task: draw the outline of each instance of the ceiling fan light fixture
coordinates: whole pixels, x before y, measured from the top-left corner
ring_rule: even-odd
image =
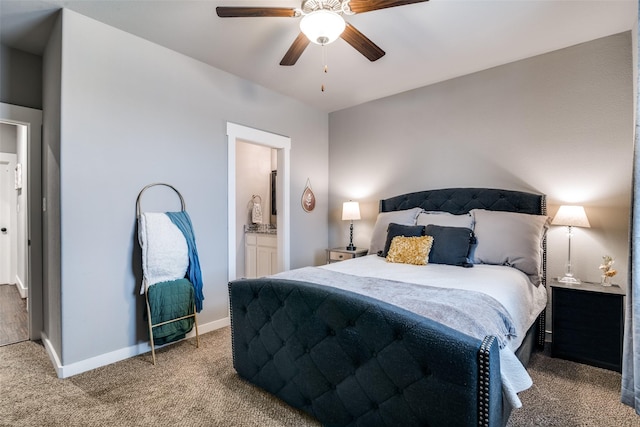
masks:
[[[346,26],[344,19],[338,14],[330,10],[320,9],[303,16],[300,22],[300,29],[311,42],[321,45],[325,45],[333,42],[342,34]]]

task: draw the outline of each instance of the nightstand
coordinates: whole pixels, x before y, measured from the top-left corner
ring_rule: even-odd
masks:
[[[344,248],[333,248],[331,249],[326,249],[326,263],[328,264],[354,258],[360,257],[366,255],[369,249],[364,249],[348,250]]]
[[[576,284],[567,284],[553,280],[550,284],[552,292],[552,340],[551,353],[552,357],[557,357],[598,367],[621,372],[624,314],[624,292],[619,286],[604,287],[599,284],[586,283]]]

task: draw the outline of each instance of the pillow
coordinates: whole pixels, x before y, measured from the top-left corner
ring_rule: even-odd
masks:
[[[473,209],[471,212],[474,217],[475,225],[474,230],[477,241],[477,245],[471,260],[476,263],[507,265],[517,268],[527,274],[536,286],[541,282],[542,247],[545,234],[549,224],[549,217],[542,215],[538,215]]]
[[[447,227],[435,225],[427,225],[425,229],[425,234],[433,237],[434,241],[429,256],[429,262],[436,264],[444,264],[467,267],[474,266],[469,261],[468,257],[472,242],[475,240],[473,232],[470,228],[460,227]]]
[[[392,222],[405,225],[416,225],[416,216],[423,210],[420,208],[412,208],[412,209],[379,213],[373,230],[369,248],[369,254],[376,254],[384,249],[386,238],[388,225]]]
[[[392,239],[397,236],[414,237],[424,236],[425,226],[401,225],[403,224],[390,223],[387,230],[387,237],[385,246],[383,250],[377,254],[380,256],[386,257],[388,253],[391,243]]]
[[[427,225],[431,224],[440,226],[451,227],[460,227],[473,229],[473,218],[470,213],[457,215],[441,211],[423,211],[418,216],[416,222],[417,225]]]
[[[386,258],[387,262],[396,263],[400,263],[418,265],[425,265],[428,263],[429,253],[434,239],[430,236],[411,237],[399,236],[395,236],[392,240],[388,254]]]

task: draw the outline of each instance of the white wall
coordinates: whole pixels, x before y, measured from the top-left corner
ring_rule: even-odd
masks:
[[[308,175],[315,183],[320,202],[312,219],[299,208],[291,208],[291,236],[305,235],[304,239],[294,238],[291,244],[291,266],[296,267],[312,264],[321,257],[327,242],[328,118],[326,114],[207,65],[68,10],[63,10],[60,93],[60,149],[61,313],[61,345],[54,348],[61,353],[61,365],[86,366],[109,362],[101,355],[120,354],[147,339],[148,335],[142,316],[142,300],[138,295],[141,276],[140,253],[136,243],[135,200],[141,188],[150,182],[166,182],[175,186],[184,196],[195,231],[204,281],[204,308],[198,317],[201,325],[227,318],[227,174],[226,125],[228,121],[291,137],[291,194],[301,194]],[[176,207],[176,196],[155,187],[143,201],[144,211],[166,210]],[[50,178],[55,179],[55,170],[50,170]]]
[[[599,264],[603,255],[612,254],[621,273],[615,281],[626,286],[629,254],[628,236],[630,207],[633,133],[633,79],[631,31],[389,97],[330,114],[330,242],[332,246],[342,245],[348,235],[348,224],[340,220],[341,202],[351,199],[360,200],[363,220],[354,223],[354,244],[367,248],[380,199],[408,192],[437,188],[462,187],[491,187],[546,193],[550,215],[554,215],[560,204],[573,203],[584,205],[593,228],[576,230],[573,241],[573,259],[579,278],[599,282]],[[563,228],[553,227],[549,233],[549,277],[561,275],[567,254],[567,240]]]

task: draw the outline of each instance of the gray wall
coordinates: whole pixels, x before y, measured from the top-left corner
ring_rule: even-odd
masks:
[[[62,357],[62,332],[61,328],[62,314],[61,266],[60,191],[60,176],[61,112],[62,44],[62,18],[59,14],[47,44],[43,58],[43,129],[42,152],[42,181],[43,215],[42,220],[43,278],[42,302],[43,308],[43,331],[60,358]]]
[[[17,129],[16,125],[7,123],[0,122],[0,152],[17,154]]]
[[[42,57],[11,48],[0,44],[0,102],[28,107],[38,109],[42,109],[42,76],[43,64]]]
[[[227,154],[226,125],[228,121],[291,137],[291,199],[302,193],[307,177],[311,178],[320,202],[313,216],[307,215],[296,203],[291,210],[291,267],[313,264],[322,257],[327,243],[328,115],[254,84],[68,10],[63,10],[62,49],[53,41],[46,54],[61,56],[62,71],[58,82],[54,82],[57,69],[56,58],[45,59],[46,73],[54,72],[47,82],[57,86],[56,90],[46,87],[46,94],[62,91],[48,99],[45,108],[50,119],[59,110],[61,129],[50,129],[47,180],[57,181],[55,158],[59,160],[61,261],[61,344],[57,348],[65,365],[129,347],[147,340],[147,329],[142,317],[142,300],[138,295],[141,278],[140,256],[135,233],[135,200],[142,187],[152,182],[167,182],[179,189],[184,197],[195,229],[204,283],[204,307],[198,322],[204,324],[227,317]],[[174,210],[178,202],[174,194],[155,188],[143,201],[143,211]],[[50,198],[56,192],[51,183],[48,188]],[[59,158],[55,149],[59,132]],[[52,216],[48,226],[54,227]]]
[[[633,128],[632,32],[627,32],[509,64],[335,112],[329,115],[330,167],[330,245],[342,245],[348,238],[347,223],[340,221],[341,202],[351,199],[360,200],[363,219],[354,224],[355,246],[368,247],[379,199],[407,192],[436,188],[461,187],[492,187],[539,192],[547,195],[550,215],[554,214],[560,204],[583,204],[593,228],[575,230],[572,257],[579,277],[598,282],[601,257],[606,254],[614,256],[620,274],[615,281],[626,285],[631,184]],[[562,274],[567,254],[567,240],[564,228],[552,227],[549,233],[549,277]]]

